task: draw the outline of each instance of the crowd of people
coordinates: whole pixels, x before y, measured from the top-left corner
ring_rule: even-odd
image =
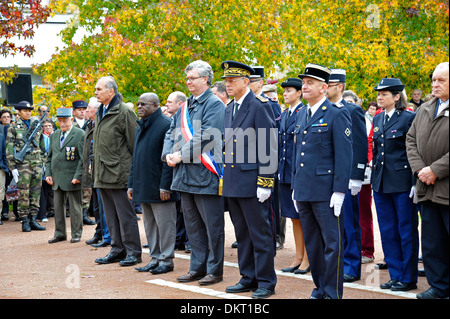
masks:
[[[404,84],[398,78],[382,78],[373,88],[377,98],[363,109],[363,103],[353,91],[347,90],[347,71],[309,63],[297,78],[289,78],[280,84],[285,104],[278,103],[277,85],[265,85],[264,66],[251,66],[235,61],[224,61],[222,81],[215,82],[211,65],[199,59],[185,68],[188,97],[181,91],[170,92],[163,107],[158,95],[149,91],[138,98],[136,114],[133,104],[124,102],[113,76],[98,78],[94,97],[88,101],[74,101],[72,107],[56,109],[57,127],[44,106],[39,107],[40,120],[31,119],[32,104],[24,100],[14,107],[15,115],[6,107],[0,111],[1,125],[0,195],[3,199],[2,220],[8,220],[10,205],[24,232],[47,230],[42,224],[54,216],[55,232],[49,244],[67,240],[66,217],[70,216],[71,243],[80,242],[84,225],[96,225],[95,235],[85,243],[98,247],[112,246],[108,254],[95,260],[99,264],[119,263],[122,267],[142,264],[142,247],[148,247],[150,262],[135,270],[156,275],[174,271],[174,249],[184,249],[191,253],[189,270],[176,281],[212,285],[223,280],[224,252],[224,212],[229,212],[235,231],[240,280],[225,290],[230,293],[253,291],[252,298],[267,298],[274,294],[277,281],[274,265],[276,251],[283,248],[287,219],[291,219],[295,248],[292,263],[280,270],[298,274],[311,273],[315,287],[311,293],[310,299],[339,299],[343,297],[343,283],[361,280],[361,264],[374,261],[373,213],[377,214],[384,259],[377,267],[388,268],[390,279],[379,288],[402,292],[417,289],[419,259],[423,259],[424,273],[431,288],[416,295],[419,299],[449,298],[449,185],[448,130],[449,62],[438,64],[431,76],[431,93],[422,99],[422,91],[414,89],[408,104]],[[141,243],[136,211],[141,209],[147,243]],[[13,199],[4,192],[12,186],[19,188],[19,197]],[[419,216],[422,229],[419,241]]]

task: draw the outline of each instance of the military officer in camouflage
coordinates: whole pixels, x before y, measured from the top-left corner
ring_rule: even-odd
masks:
[[[24,145],[23,137],[26,136],[27,131],[34,119],[31,118],[31,111],[34,109],[28,101],[21,101],[15,108],[19,112],[15,122],[10,125],[7,132],[6,145],[6,154],[9,167],[20,191],[20,196],[18,200],[18,213],[22,220],[22,232],[29,232],[32,230],[45,230],[46,228],[37,223],[36,218],[39,208],[39,203],[42,179],[42,169],[45,158],[45,143],[42,137],[42,129],[36,135],[34,141],[31,145],[32,150],[25,155],[23,162],[15,159],[15,154],[21,151]]]

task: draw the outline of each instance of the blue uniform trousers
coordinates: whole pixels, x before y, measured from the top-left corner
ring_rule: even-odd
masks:
[[[359,278],[361,277],[361,261],[362,245],[360,224],[359,217],[359,194],[355,196],[351,196],[351,190],[348,190],[344,200],[343,209],[345,234],[343,238],[344,256],[344,274],[346,274]]]
[[[238,244],[238,261],[240,273],[242,277],[240,283],[245,286],[262,288],[274,290],[277,280],[274,268],[274,256],[273,235],[268,217],[268,213],[270,204],[268,199],[261,204],[256,197],[228,197],[228,201],[230,217],[233,223]]]
[[[304,237],[307,252],[311,268],[311,273],[316,287],[310,296],[320,299],[327,295],[333,299],[341,299],[343,294],[343,269],[344,253],[342,243],[344,233],[343,214],[338,217],[334,216],[334,209],[329,207],[329,201],[311,202],[297,201]]]
[[[374,198],[378,219],[383,250],[386,263],[388,267],[391,279],[406,283],[416,283],[418,274],[418,217],[416,209],[416,205],[414,205],[409,197],[409,192],[391,193],[383,193],[374,191]]]

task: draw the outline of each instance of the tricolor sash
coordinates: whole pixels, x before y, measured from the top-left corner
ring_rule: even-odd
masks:
[[[209,152],[205,152],[198,156],[198,157],[204,166],[210,171],[215,174],[219,177],[219,195],[223,194],[222,193],[222,177],[223,175],[213,156]],[[180,118],[181,126],[181,131],[184,138],[186,142],[189,142],[193,137],[194,132],[187,107],[187,100],[181,107],[181,120]]]

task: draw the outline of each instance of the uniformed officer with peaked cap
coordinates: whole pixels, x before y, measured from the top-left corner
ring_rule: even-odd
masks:
[[[345,195],[348,189],[351,167],[351,161],[347,161],[352,154],[352,130],[350,117],[346,108],[337,106],[329,101],[325,96],[331,72],[329,68],[317,64],[307,63],[304,74],[298,75],[303,81],[302,89],[303,97],[309,104],[298,112],[294,134],[295,138],[294,169],[292,182],[293,186],[293,198],[299,213],[304,233],[306,248],[310,263],[312,277],[316,287],[311,294],[311,299],[342,299],[343,287],[343,249],[342,245],[343,221],[341,210]]]
[[[274,176],[278,165],[276,148],[277,138],[274,129],[274,117],[273,112],[267,100],[249,89],[249,76],[255,72],[250,66],[234,61],[225,61],[220,65],[223,69],[227,92],[230,96],[234,97],[225,110],[224,168],[223,177],[223,196],[227,197],[230,215],[233,223],[238,244],[238,260],[241,279],[236,285],[227,287],[226,291],[230,293],[236,293],[254,290],[252,298],[267,298],[275,292],[276,278],[274,267],[274,256],[273,235],[268,218],[270,204],[269,200],[274,184]],[[263,158],[262,154],[272,154],[276,157],[268,161]],[[261,142],[264,134],[265,143]]]
[[[415,205],[409,196],[415,183],[407,156],[406,149],[406,135],[415,117],[415,113],[405,110],[407,105],[402,93],[404,86],[399,78],[383,78],[374,89],[378,94],[377,104],[385,110],[373,118],[373,155],[371,181],[378,219],[383,250],[391,280],[381,285],[381,289],[390,289],[394,291],[406,291],[416,288],[418,272],[417,264],[419,247],[418,240],[418,217]]]

